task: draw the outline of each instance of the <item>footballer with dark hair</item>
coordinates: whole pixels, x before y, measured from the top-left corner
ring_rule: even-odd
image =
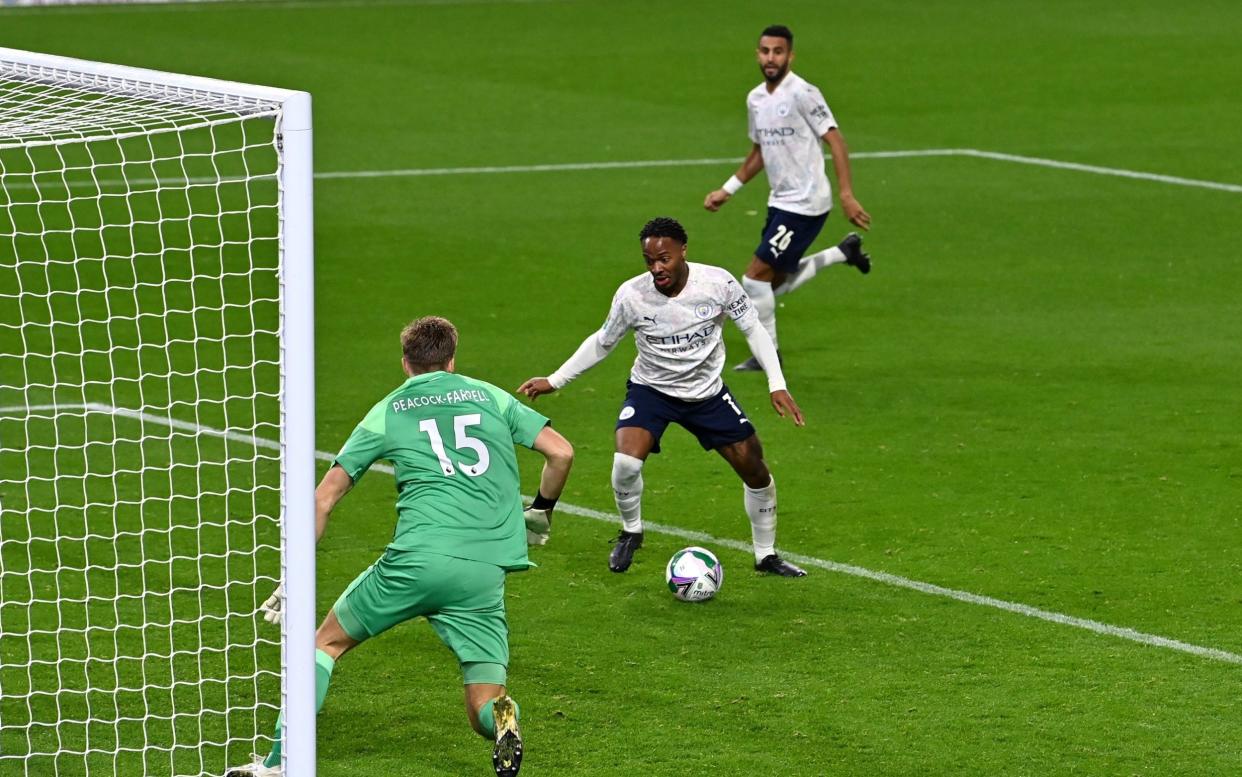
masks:
[[[731,179],[705,197],[704,208],[714,212],[724,205],[747,182],[766,169],[770,190],[766,220],[742,282],[755,307],[760,321],[776,344],[776,297],[796,290],[824,268],[837,262],[853,266],[866,275],[870,270],[870,257],[862,251],[862,238],[850,232],[838,245],[804,257],[820,232],[832,208],[832,188],[825,173],[823,145],[829,146],[838,186],[838,194],[847,221],[860,228],[869,230],[871,217],[854,196],[847,146],[833,114],[820,90],[790,70],[794,60],[793,33],[784,25],[772,25],[762,30],[755,53],[764,80],[747,95],[748,134],[753,146]],[[756,372],[760,366],[753,357],[733,369]]]
[[[604,327],[591,334],[561,367],[548,377],[530,378],[517,390],[531,399],[556,391],[607,356],[627,332],[633,331],[638,353],[616,424],[612,484],[623,525],[608,559],[613,572],[626,572],[643,540],[641,509],[643,464],[650,453],[658,453],[660,440],[669,423],[677,423],[696,437],[704,449],[717,451],[744,481],[744,507],[751,524],[756,570],[789,577],[804,576],[805,572],[775,553],[776,489],[752,423],[721,378],[726,353],[721,333],[726,319],[732,320],[745,335],[749,348],[766,373],[773,409],[799,426],[804,424],[802,413],[787,389],[774,345],[758,319],[749,297],[727,270],[686,260],[688,238],[682,225],[670,217],[650,220],[638,234],[647,271],[623,283],[615,294]]]

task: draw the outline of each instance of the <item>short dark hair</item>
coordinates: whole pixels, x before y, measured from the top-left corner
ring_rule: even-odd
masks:
[[[404,328],[401,334],[401,340],[403,355],[407,363],[417,371],[427,372],[445,367],[455,354],[458,338],[457,330],[451,322],[444,318],[436,316],[426,316],[413,321]]]
[[[666,237],[674,239],[683,245],[687,244],[688,240],[685,230],[677,220],[667,217],[656,217],[647,222],[639,233],[640,242],[650,237]]]
[[[760,37],[780,37],[785,38],[788,42],[789,48],[793,49],[793,33],[786,25],[770,25],[763,30]]]

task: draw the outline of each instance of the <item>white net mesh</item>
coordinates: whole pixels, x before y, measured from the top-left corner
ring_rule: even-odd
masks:
[[[228,763],[243,761],[271,728],[280,699],[280,635],[254,614],[280,577],[280,191],[279,104],[0,63],[0,775],[219,775]]]

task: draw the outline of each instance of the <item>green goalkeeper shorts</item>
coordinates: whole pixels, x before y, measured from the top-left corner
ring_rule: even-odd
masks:
[[[360,642],[405,621],[421,616],[426,617],[441,639],[460,661],[466,683],[484,683],[505,684],[508,659],[508,629],[504,604],[505,570],[493,564],[424,552],[388,549],[378,560],[354,580],[335,603],[334,610],[343,629],[352,638]]]

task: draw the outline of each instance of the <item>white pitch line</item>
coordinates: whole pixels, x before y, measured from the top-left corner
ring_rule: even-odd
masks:
[[[1028,165],[1039,166],[1109,176],[1150,181],[1174,185],[1223,191],[1242,194],[1242,185],[1136,171],[1122,168],[1115,168],[1049,159],[973,149],[956,149],[957,155],[981,158]]]
[[[479,166],[340,171],[323,171],[313,174],[316,180],[352,180],[535,173],[730,165],[740,162],[738,157],[652,160],[637,160],[496,166]],[[889,159],[947,157],[976,158],[1173,185],[1242,194],[1242,185],[1230,183],[1176,176],[974,149],[912,149],[851,153],[851,159]],[[70,186],[84,185],[92,190],[110,187],[216,185],[268,178],[273,178],[275,174],[263,174],[245,178],[196,177],[187,179],[132,179],[76,180],[70,182]],[[32,182],[14,180],[4,185],[9,189],[24,190],[36,188]],[[41,187],[58,192],[65,186],[62,182],[44,183]]]
[[[1219,649],[1201,646],[1161,636],[973,593],[945,587],[875,570],[785,551],[785,557],[800,564],[975,605],[989,607],[1020,615],[1155,647],[1163,648],[1218,661],[1242,665],[1242,655]],[[72,405],[37,405],[0,407],[0,415],[31,410],[84,410],[101,412],[159,424],[204,435],[246,442],[262,447],[279,448],[279,442],[233,431],[213,428],[137,410],[113,407],[101,402]],[[644,529],[694,542],[718,545],[749,554],[753,550],[749,543],[644,520]],[[556,508],[562,512],[616,525],[619,519],[615,514],[561,502]],[[395,473],[391,466],[376,463],[371,469],[391,475]],[[324,461],[333,461],[335,454],[316,450],[315,458]]]
[[[422,168],[402,168],[378,170],[322,171],[314,173],[315,180],[363,180],[367,179],[560,172],[726,165],[736,165],[742,160],[736,157],[658,160],[641,160],[494,166]],[[90,188],[154,186],[171,187],[191,185],[212,186],[258,180],[275,179],[275,172],[244,177],[214,177],[168,178],[74,179],[69,185]],[[852,155],[855,159],[954,156],[960,153],[954,149],[923,149],[868,152],[858,152]],[[37,188],[59,191],[65,184],[60,181],[45,183],[39,188],[30,182],[18,180],[7,184],[8,189],[27,190]],[[10,174],[15,178],[29,178],[29,174]]]
[[[1166,184],[1236,193],[1242,193],[1242,185],[1094,165],[966,148],[939,148],[935,149],[894,150],[850,153],[851,159],[890,159],[932,157],[960,157],[977,158],[1161,183]],[[674,160],[649,160],[498,166],[424,168],[319,172],[314,177],[321,180],[464,175],[604,170],[737,164],[740,158],[697,158]]]
[[[709,166],[741,163],[740,157],[724,157],[720,158],[702,158],[655,160],[642,160],[499,166],[424,168],[322,172],[315,174],[316,179],[363,179],[370,178],[522,173],[539,172],[585,171],[618,169],[638,169],[668,167]],[[961,155],[959,149],[915,149],[851,153],[852,159],[928,157]]]
[[[644,160],[497,166],[423,168],[321,172],[315,174],[315,179],[360,179],[394,177],[450,176],[463,175],[605,170],[733,164],[740,162],[739,157],[668,160]]]

